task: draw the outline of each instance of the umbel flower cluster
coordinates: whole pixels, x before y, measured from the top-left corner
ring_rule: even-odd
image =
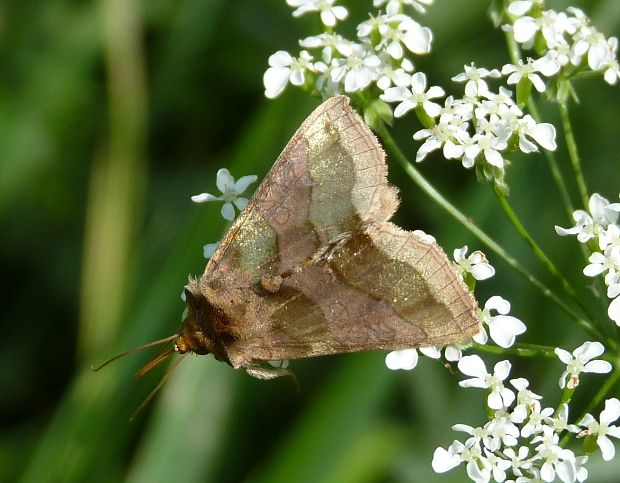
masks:
[[[562,13],[541,9],[536,1],[519,1],[509,4],[508,12],[515,24],[505,26],[525,49],[532,48],[535,39],[543,39],[536,44],[539,55],[535,53],[525,61],[504,65],[501,70],[466,65],[452,80],[465,86],[462,96],[448,95],[440,86],[430,86],[424,72],[416,72],[411,57],[431,53],[432,31],[405,13],[407,8],[421,13],[432,1],[373,1],[374,7],[386,7],[357,26],[357,39],[349,40],[334,32],[336,21],[346,18],[346,9],[334,6],[335,1],[289,0],[288,4],[296,7],[295,16],[319,10],[327,31],[298,41],[302,49],[295,57],[286,51],[278,51],[269,58],[269,66],[264,75],[265,95],[270,98],[278,97],[289,83],[324,98],[343,93],[375,100],[365,114],[371,122],[377,118],[388,123],[414,110],[424,128],[413,134],[414,140],[423,141],[416,155],[416,161],[422,161],[430,152],[441,149],[444,158],[459,160],[465,168],[475,168],[478,178],[492,181],[507,191],[503,182],[508,154],[515,151],[530,153],[539,149],[556,150],[555,127],[548,123],[538,123],[522,110],[532,88],[564,98],[572,92],[566,79],[591,71],[601,73],[609,84],[615,84],[620,76],[617,58],[617,38],[607,39],[591,25],[584,13],[574,8]],[[490,80],[506,81],[494,91],[489,85]],[[508,85],[516,88],[516,100]]]
[[[348,10],[333,0],[286,0],[295,18],[310,13],[319,16],[324,31],[299,41],[300,51],[294,54],[281,50],[270,56],[263,78],[267,98],[278,97],[290,83],[322,99],[338,94],[348,94],[364,111],[366,121],[378,132],[413,111],[422,127],[411,136],[420,143],[415,158],[418,163],[435,151],[475,172],[478,180],[491,184],[501,200],[509,192],[505,177],[512,153],[537,153],[541,147],[548,152],[556,150],[556,130],[552,124],[539,121],[525,111],[533,90],[562,105],[575,96],[571,82],[580,77],[599,75],[612,86],[620,79],[617,38],[606,38],[580,9],[569,8],[563,13],[545,8],[543,0],[505,2],[504,8],[495,13],[516,51],[526,52],[528,56],[498,68],[485,68],[470,64],[453,76],[450,96],[443,87],[430,85],[427,74],[416,70],[413,57],[431,53],[433,33],[411,16],[425,13],[433,0],[372,0],[372,6],[377,10],[357,26],[354,40],[335,33],[339,22],[348,19]],[[570,420],[570,406],[583,374],[619,374],[605,353],[607,341],[595,327],[588,331],[601,341],[587,341],[572,351],[557,347],[525,346],[515,349],[517,337],[525,333],[527,326],[511,313],[511,302],[496,294],[486,301],[478,313],[482,331],[471,339],[447,346],[392,351],[384,361],[391,370],[411,370],[417,366],[420,355],[454,363],[461,375],[460,387],[483,389],[487,421],[478,427],[456,423],[452,429],[464,435],[448,446],[435,449],[431,466],[438,474],[462,466],[473,482],[586,481],[589,455],[598,450],[606,462],[616,455],[612,438],[620,438],[620,400],[605,397],[610,387],[602,386],[592,405],[605,404],[597,419],[589,413]],[[575,225],[569,228],[555,227],[558,236],[575,235],[588,255],[583,274],[588,277],[603,277],[610,319],[620,326],[620,203],[614,203],[595,193],[589,199],[588,211],[578,210],[573,213]],[[464,355],[465,349],[502,354],[534,349],[565,367],[558,377],[561,399],[549,405],[534,390],[535,384],[522,377],[511,378],[512,363],[502,359],[489,370],[480,355]],[[222,216],[231,222],[248,201],[242,196],[256,176],[245,176],[236,181],[224,168],[216,174],[220,196],[203,193],[191,198],[196,202],[223,201]],[[468,246],[453,251],[454,265],[472,291],[478,282],[490,279],[496,272],[481,250],[468,254]],[[205,245],[204,256],[209,259],[218,243]],[[576,440],[584,444],[566,447]]]

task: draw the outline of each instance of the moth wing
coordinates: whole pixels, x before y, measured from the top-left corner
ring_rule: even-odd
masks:
[[[339,235],[352,230],[363,222],[387,220],[397,208],[397,190],[387,185],[385,156],[376,138],[349,104],[349,100],[345,95],[328,99],[308,117],[292,138],[246,207],[227,233],[206,267],[203,277],[211,280],[232,277],[244,285],[258,283],[264,274],[282,274],[313,256],[317,250]]]
[[[302,270],[292,274],[283,281],[277,293],[264,295],[263,313],[256,314],[262,328],[250,337],[230,347],[231,360],[241,360],[241,354],[251,354],[254,360],[282,360],[363,350],[386,349],[391,350],[445,344],[462,341],[480,331],[476,301],[440,247],[427,235],[405,231],[388,222],[366,224],[338,242],[326,256],[304,266]]]

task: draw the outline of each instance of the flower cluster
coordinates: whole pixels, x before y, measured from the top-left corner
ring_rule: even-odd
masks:
[[[532,63],[535,72],[540,72],[547,76],[558,74],[558,78],[573,77],[588,70],[601,73],[605,81],[614,86],[620,77],[620,70],[617,57],[618,47],[618,39],[614,37],[607,38],[592,25],[589,18],[579,9],[570,6],[566,12],[557,12],[551,9],[542,9],[539,2],[531,1],[514,1],[507,7],[513,23],[509,26],[504,26],[505,30],[512,31],[515,40],[525,49],[535,49],[540,58]]]
[[[474,342],[485,345],[488,341],[487,328],[493,341],[500,347],[507,348],[513,346],[516,336],[526,332],[526,326],[518,319],[509,315],[510,305],[509,301],[499,296],[492,296],[486,302],[483,309],[479,309],[478,316],[481,323],[481,331],[470,340],[457,344],[451,344],[444,347],[425,347],[417,349],[424,355],[434,359],[439,359],[443,349],[445,359],[450,362],[459,361],[462,357],[462,350],[470,346]],[[453,253],[456,268],[465,280],[469,278],[480,281],[494,276],[495,270],[488,262],[485,255],[479,251],[475,251],[467,257],[467,245],[459,249],[455,249]],[[386,364],[389,369],[396,370],[400,369],[409,370],[415,368],[418,362],[418,351],[412,348],[390,352],[386,357]]]
[[[349,13],[343,6],[334,6],[334,0],[286,0],[289,5],[299,7],[292,14],[297,16],[307,12],[319,12],[326,29],[324,33],[303,39],[299,43],[303,49],[296,58],[285,51],[278,51],[269,58],[269,67],[264,75],[265,95],[269,98],[277,97],[289,82],[293,85],[303,87],[326,98],[339,93],[355,93],[376,84],[381,91],[393,85],[406,85],[409,81],[409,72],[413,72],[413,63],[404,55],[407,51],[418,55],[430,53],[432,37],[431,31],[402,12],[404,6],[411,6],[419,11],[423,10],[422,3],[430,4],[432,0],[422,2],[407,0],[387,2],[386,10],[357,25],[357,39],[353,41],[331,32],[337,21],[345,19]],[[386,2],[375,1],[375,6],[380,6]]]
[[[486,389],[486,404],[490,414],[489,421],[481,427],[474,427],[463,424],[453,425],[454,431],[465,432],[469,437],[463,442],[456,440],[446,449],[440,447],[435,450],[432,465],[435,472],[444,473],[465,462],[468,477],[475,482],[505,481],[509,478],[516,482],[558,480],[565,482],[584,481],[588,475],[585,465],[588,457],[562,447],[560,437],[565,433],[577,434],[577,438],[584,438],[584,452],[590,453],[592,440],[600,449],[604,460],[611,460],[614,455],[614,446],[608,436],[620,438],[620,428],[611,424],[620,417],[620,401],[614,398],[607,401],[598,421],[588,414],[576,424],[568,424],[569,407],[565,401],[555,409],[542,406],[542,397],[529,389],[529,381],[524,378],[509,379],[511,388],[505,385],[512,367],[509,361],[499,361],[490,374],[480,356],[470,355],[462,358],[458,364],[459,371],[471,378],[460,381],[460,386]],[[589,361],[579,370],[571,357],[565,372],[560,379],[561,386],[568,372],[610,372],[611,366],[603,368],[604,361]],[[601,343],[587,342],[573,352],[584,361],[602,353]],[[567,352],[557,348],[564,363]],[[595,367],[601,370],[588,370],[588,363]],[[563,396],[563,401],[571,400]]]
[[[585,275],[591,277],[602,275],[607,289],[607,296],[612,300],[608,308],[608,316],[620,327],[620,226],[618,222],[620,214],[620,203],[611,203],[599,194],[595,193],[589,199],[589,212],[582,210],[576,210],[573,215],[576,225],[570,228],[554,227],[559,236],[576,235],[579,242],[588,244],[592,253],[589,258],[589,264],[582,270]]]

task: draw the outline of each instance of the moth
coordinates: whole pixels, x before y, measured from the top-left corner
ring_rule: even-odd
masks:
[[[261,380],[290,374],[287,368],[269,366],[265,361],[288,360],[367,350],[392,350],[454,343],[474,335],[480,330],[476,301],[443,251],[428,234],[403,230],[389,221],[398,207],[398,190],[388,184],[385,155],[377,139],[350,105],[348,96],[337,96],[325,101],[303,123],[289,142],[248,204],[226,234],[199,278],[191,279],[185,289],[188,314],[178,334],[147,345],[171,343],[172,347],[155,358],[135,375],[141,375],[172,353],[212,354],[216,358]]]

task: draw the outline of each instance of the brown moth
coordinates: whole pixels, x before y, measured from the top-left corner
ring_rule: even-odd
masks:
[[[248,204],[229,230],[208,263],[202,276],[189,282],[184,289],[189,312],[178,334],[147,345],[172,342],[174,347],[159,355],[135,375],[141,376],[172,353],[213,354],[215,358],[258,378],[269,379],[291,373],[287,369],[267,366],[266,361],[296,359],[340,353],[379,349],[392,350],[454,343],[475,335],[480,329],[476,301],[445,254],[432,238],[420,232],[404,231],[389,221],[398,207],[398,191],[387,183],[385,155],[376,138],[351,106],[346,95],[328,99],[310,115],[296,132]]]
[[[427,235],[402,230],[388,221],[398,207],[398,190],[387,183],[385,155],[376,138],[350,105],[348,97],[338,96],[325,101],[301,125],[247,205],[225,236],[199,279],[191,280],[185,289],[189,314],[173,344],[178,353],[212,354],[217,358],[258,378],[267,379],[290,373],[287,369],[266,367],[264,361],[295,359],[357,351],[383,349],[391,350],[454,343],[475,335],[480,329],[476,301],[440,247]]]

